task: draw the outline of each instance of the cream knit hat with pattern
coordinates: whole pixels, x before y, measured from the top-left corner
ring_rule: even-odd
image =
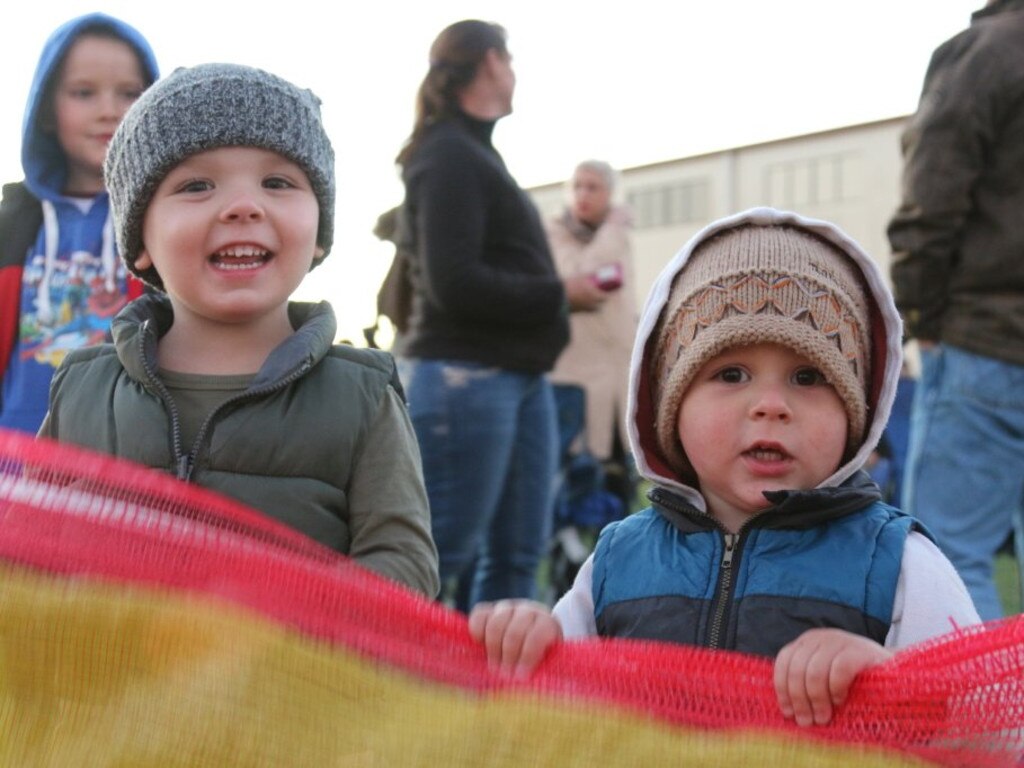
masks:
[[[846,456],[852,455],[862,441],[867,421],[866,393],[871,355],[868,303],[859,268],[838,248],[815,235],[795,227],[783,225],[744,225],[720,233],[699,244],[675,279],[657,327],[650,372],[659,448],[671,467],[687,480],[694,477],[677,435],[679,405],[693,377],[708,360],[726,349],[764,343],[781,344],[812,360],[843,400],[849,421]]]

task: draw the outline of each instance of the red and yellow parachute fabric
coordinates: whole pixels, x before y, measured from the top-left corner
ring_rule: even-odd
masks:
[[[831,725],[803,730],[781,719],[766,660],[659,644],[600,640],[562,644],[527,681],[509,680],[489,671],[482,649],[469,639],[464,618],[385,581],[256,513],[143,467],[7,433],[0,437],[0,766],[545,766],[820,766],[1015,765],[1024,751],[1024,624],[1020,618],[962,631],[903,653],[861,677]]]

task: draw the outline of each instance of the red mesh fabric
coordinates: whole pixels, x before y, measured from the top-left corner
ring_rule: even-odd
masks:
[[[464,618],[378,577],[254,511],[160,473],[117,460],[0,431],[0,560],[64,578],[89,578],[128,585],[155,585],[241,605],[291,629],[417,676],[427,683],[462,688],[483,698],[497,692],[547,698],[573,708],[600,702],[674,725],[719,730],[769,731],[790,739],[875,746],[908,753],[941,765],[1015,765],[1024,750],[1024,617],[966,629],[904,652],[887,664],[863,675],[830,726],[803,730],[781,719],[772,684],[770,662],[735,654],[649,643],[598,640],[560,645],[528,681],[510,681],[489,673],[482,649],[469,639]],[[0,738],[17,723],[8,718],[0,722]],[[523,738],[524,765],[534,744]]]

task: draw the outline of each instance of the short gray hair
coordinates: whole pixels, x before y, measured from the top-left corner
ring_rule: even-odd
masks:
[[[618,173],[608,162],[594,159],[589,159],[578,163],[573,173],[573,178],[581,170],[589,171],[597,174],[602,177],[610,193],[614,193],[618,183]]]

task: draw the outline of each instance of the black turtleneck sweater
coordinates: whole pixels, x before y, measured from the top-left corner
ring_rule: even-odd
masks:
[[[531,373],[549,371],[568,340],[567,306],[563,287],[553,264],[541,220],[533,203],[512,178],[490,140],[495,122],[484,122],[462,115],[433,125],[404,171],[406,198],[403,210],[403,245],[410,256],[415,289],[412,317],[404,353],[410,357],[460,360]]]

